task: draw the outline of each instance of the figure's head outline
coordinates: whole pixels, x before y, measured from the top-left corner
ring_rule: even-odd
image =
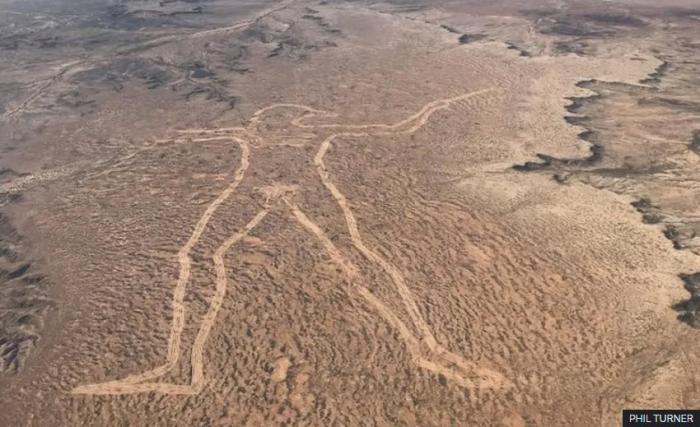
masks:
[[[296,111],[299,113],[289,120],[289,123],[294,126],[301,128],[313,128],[313,125],[307,125],[301,122],[312,117],[333,118],[339,117],[336,113],[315,109],[315,108],[300,104],[283,103],[269,105],[255,112],[248,121],[248,127],[249,129],[254,127],[261,123],[267,113],[278,111],[281,109]]]

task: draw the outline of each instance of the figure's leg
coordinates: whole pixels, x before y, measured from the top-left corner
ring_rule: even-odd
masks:
[[[295,218],[303,227],[318,239],[333,261],[337,263],[342,268],[344,272],[349,278],[354,279],[358,273],[357,269],[350,261],[345,259],[337,248],[333,243],[321,229],[318,225],[308,218],[304,212],[295,204],[286,199],[284,199],[285,204],[290,208]]]
[[[192,377],[189,385],[184,385],[156,382],[142,382],[136,383],[124,381],[117,381],[81,386],[73,390],[73,394],[126,394],[148,392],[157,392],[167,394],[198,394],[204,384],[204,376],[203,355],[206,343],[217,316],[225,297],[228,283],[224,258],[227,251],[255,228],[268,213],[268,209],[263,209],[239,232],[232,235],[217,248],[213,256],[216,273],[216,288],[207,312],[204,316],[191,351]]]
[[[205,346],[212,328],[225,297],[228,283],[227,271],[224,261],[225,254],[233,245],[237,243],[262,221],[269,211],[266,207],[258,213],[244,228],[243,230],[231,236],[217,248],[213,257],[216,273],[216,291],[209,308],[203,320],[194,342],[191,355],[192,374],[191,385],[195,392],[199,392],[204,384],[204,376],[203,355]]]
[[[101,383],[79,386],[71,391],[75,394],[95,394],[102,390],[123,390],[125,384],[135,384],[155,379],[169,372],[178,363],[181,343],[181,336],[184,328],[185,314],[184,300],[190,277],[192,260],[190,254],[191,250],[198,242],[210,220],[220,205],[231,196],[242,180],[249,165],[249,146],[246,141],[236,137],[230,137],[229,139],[236,141],[241,149],[241,163],[235,174],[234,180],[223,191],[207,208],[200,218],[188,240],[178,253],[179,272],[173,296],[173,315],[165,363],[157,367],[139,374],[129,375],[123,379]]]
[[[359,293],[391,324],[399,331],[413,357],[414,361],[418,366],[443,375],[467,387],[475,385],[488,388],[501,388],[509,386],[509,381],[499,373],[467,361],[460,356],[451,352],[440,345],[435,338],[423,317],[400,271],[393,265],[367,246],[362,239],[356,220],[345,197],[332,182],[323,162],[323,157],[330,147],[331,137],[324,141],[315,159],[319,174],[324,185],[336,200],[344,215],[349,233],[353,244],[363,255],[366,259],[382,268],[392,280],[418,334],[415,337],[394,313],[364,287],[358,287]]]

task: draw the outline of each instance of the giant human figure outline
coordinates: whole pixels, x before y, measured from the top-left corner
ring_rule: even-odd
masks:
[[[79,386],[72,390],[73,394],[117,395],[150,392],[179,395],[199,394],[205,384],[204,359],[205,346],[227,292],[228,274],[224,261],[226,252],[254,229],[278,203],[284,203],[292,215],[323,247],[332,260],[340,266],[352,285],[352,289],[398,333],[416,366],[441,375],[461,386],[500,389],[510,387],[511,383],[500,373],[466,360],[439,344],[421,313],[401,273],[394,265],[364,243],[354,215],[345,197],[333,182],[323,160],[334,140],[343,137],[384,136],[414,133],[424,126],[435,112],[446,109],[454,104],[493,90],[484,89],[430,102],[408,118],[392,124],[371,124],[353,125],[331,124],[306,124],[312,118],[336,118],[336,114],[297,104],[274,104],[261,109],[254,113],[246,126],[214,129],[192,129],[179,132],[197,142],[219,140],[237,142],[241,151],[241,161],[232,181],[208,206],[196,224],[190,237],[178,253],[179,272],[173,296],[173,316],[165,363],[139,374],[130,375],[118,380]],[[190,253],[219,207],[235,192],[248,170],[252,142],[265,143],[260,126],[266,114],[277,109],[286,109],[299,112],[289,124],[297,130],[311,130],[324,133],[313,161],[321,182],[340,207],[353,245],[366,260],[379,266],[391,279],[417,334],[395,313],[358,280],[358,269],[341,252],[318,225],[311,220],[289,196],[300,190],[299,186],[276,183],[258,189],[264,196],[263,206],[243,228],[226,239],[215,251],[212,257],[216,275],[216,291],[204,316],[191,349],[191,378],[189,384],[176,384],[156,381],[175,367],[179,359],[186,312],[184,301],[191,273],[192,259]]]

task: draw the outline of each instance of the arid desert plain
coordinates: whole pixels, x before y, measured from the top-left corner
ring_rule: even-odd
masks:
[[[698,408],[700,399],[700,0],[0,0],[0,426],[617,426],[624,408]]]

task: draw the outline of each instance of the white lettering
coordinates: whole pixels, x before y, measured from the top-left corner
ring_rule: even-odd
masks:
[[[687,414],[653,414],[654,422],[659,423],[693,423],[693,415]]]

